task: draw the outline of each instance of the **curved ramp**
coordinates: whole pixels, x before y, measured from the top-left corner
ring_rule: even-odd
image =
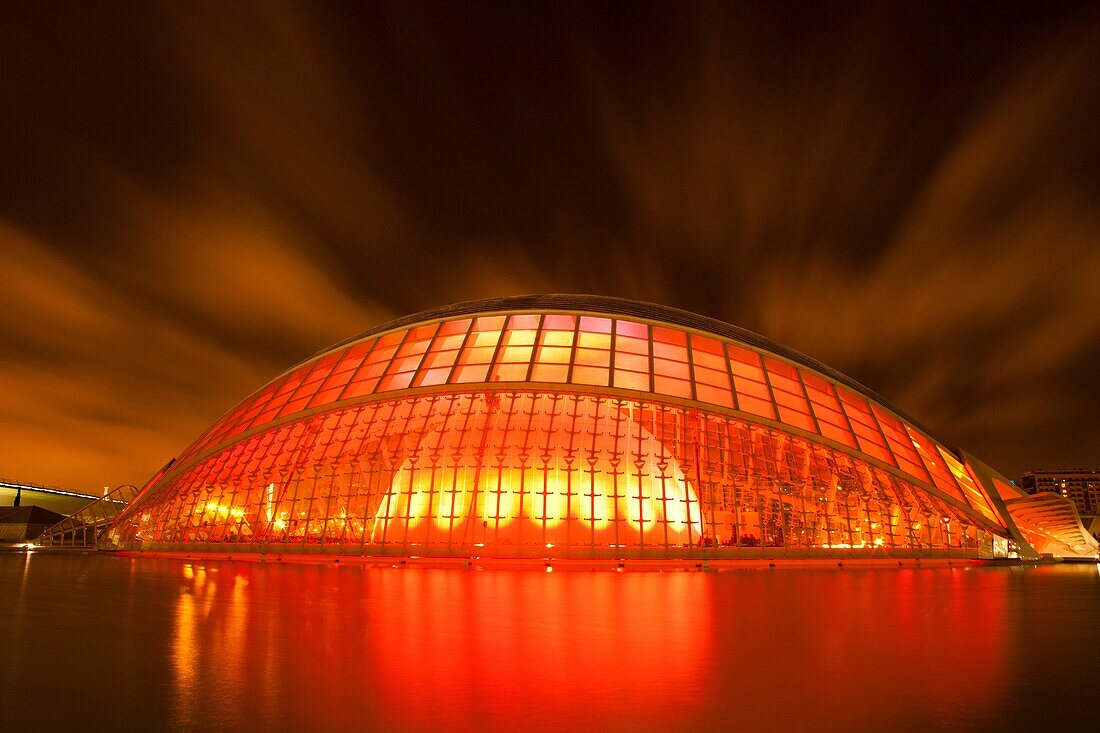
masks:
[[[1100,544],[1084,527],[1073,503],[1069,499],[1052,492],[1043,492],[1036,494],[1004,501],[1005,505],[1033,547],[1040,553],[1087,559],[1100,556]]]
[[[137,495],[137,488],[132,485],[122,485],[110,491],[84,508],[43,531],[34,543],[43,546],[70,547],[95,547],[98,539],[106,529]]]

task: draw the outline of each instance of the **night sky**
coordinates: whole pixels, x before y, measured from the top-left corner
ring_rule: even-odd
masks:
[[[669,4],[377,3],[285,5],[277,2],[69,3],[34,1],[0,6],[0,477],[89,489],[144,480],[238,400],[312,352],[396,316],[449,302],[528,292],[596,293],[655,301],[730,321],[809,354],[879,391],[933,430],[1014,478],[1031,467],[1100,466],[1100,8],[1070,3]]]

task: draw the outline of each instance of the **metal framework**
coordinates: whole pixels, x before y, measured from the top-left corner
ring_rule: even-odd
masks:
[[[137,488],[132,485],[123,485],[111,490],[82,509],[47,529],[36,539],[35,544],[43,546],[76,547],[96,547],[102,539],[106,529],[121,513],[137,494]]]
[[[727,324],[647,304],[589,297],[542,296],[462,304],[396,321],[327,350],[285,372],[228,412],[148,485],[111,532],[119,546],[135,549],[222,549],[410,554],[525,556],[548,553],[588,556],[719,556],[771,551],[800,555],[819,553],[951,553],[975,557],[1006,553],[1010,542],[1031,553],[989,472],[945,445],[874,393],[822,364]]]

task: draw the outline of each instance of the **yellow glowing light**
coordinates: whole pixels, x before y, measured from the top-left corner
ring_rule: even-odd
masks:
[[[466,468],[454,469],[448,468],[441,472],[443,478],[435,486],[440,490],[434,519],[437,526],[441,528],[447,528],[462,521],[466,513],[468,496],[470,488],[470,470]]]
[[[641,486],[636,487],[627,500],[627,513],[631,523],[643,531],[653,524],[654,516],[653,498],[648,494],[647,488],[644,481]]]
[[[403,461],[376,512],[371,541],[432,542],[525,542],[540,536],[541,541],[587,536],[604,545],[622,541],[619,532],[629,528],[639,540],[689,545],[703,537],[703,521],[696,507],[698,498],[679,465],[659,441],[635,419],[633,412],[618,412],[614,402],[601,402],[598,413],[580,418],[563,409],[548,415],[533,426],[525,441],[542,446],[537,456],[517,453],[514,445],[504,443],[506,432],[494,426],[491,416],[480,412],[472,418],[459,410],[454,413],[454,425],[440,425],[440,442],[428,441]],[[595,443],[587,448],[593,459],[575,462],[581,434]],[[625,467],[610,459],[625,446],[629,450]]]
[[[413,482],[407,493],[402,495],[403,502],[399,500],[397,511],[390,516],[407,516],[409,526],[413,526],[431,514],[432,500],[430,477],[421,475]],[[406,472],[402,472],[402,476],[407,476]]]
[[[531,517],[537,522],[543,523],[548,527],[553,527],[560,523],[568,515],[568,505],[569,483],[566,473],[556,470],[546,474],[545,483],[541,482],[537,483],[533,496]]]
[[[608,525],[610,521],[612,503],[609,496],[613,491],[612,483],[609,477],[603,474],[593,474],[588,485],[582,487],[582,491],[578,497],[579,513],[580,518],[595,529],[600,529]]]
[[[520,489],[523,473],[510,467],[499,471],[488,470],[483,473],[481,484],[482,520],[498,527],[503,527],[510,523],[512,519],[520,513]]]
[[[225,518],[231,515],[238,518],[243,517],[244,513],[242,509],[229,507],[215,502],[208,502],[204,505],[195,508],[195,513],[200,514],[208,511],[215,513]]]
[[[266,521],[271,522],[273,518],[273,508],[274,486],[274,482],[268,484],[265,494],[265,513]]]

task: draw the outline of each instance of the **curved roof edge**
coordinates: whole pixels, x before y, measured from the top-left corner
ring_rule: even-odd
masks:
[[[377,334],[422,322],[483,313],[531,310],[583,311],[636,317],[685,327],[714,334],[764,350],[821,373],[885,407],[957,455],[961,455],[959,449],[901,410],[884,396],[820,361],[754,332],[717,319],[680,309],[649,302],[616,297],[586,294],[533,294],[474,300],[430,308],[383,323],[327,347],[290,367],[289,371],[324,354]]]

